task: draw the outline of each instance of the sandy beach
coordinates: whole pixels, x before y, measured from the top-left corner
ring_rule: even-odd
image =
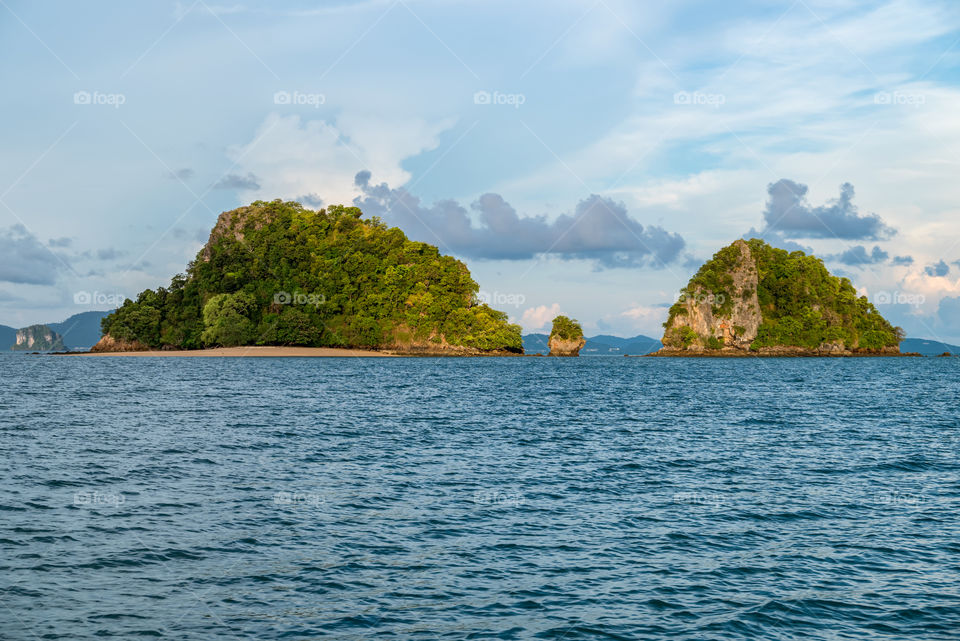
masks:
[[[366,350],[338,348],[282,347],[276,346],[251,346],[247,347],[217,348],[198,350],[163,351],[99,352],[77,354],[77,356],[98,357],[275,357],[386,357],[393,358],[395,354]]]

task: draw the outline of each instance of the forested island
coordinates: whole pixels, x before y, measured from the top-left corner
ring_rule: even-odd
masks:
[[[749,355],[789,356],[845,356],[900,355],[899,344],[904,337],[903,329],[890,325],[864,295],[860,297],[850,280],[831,275],[820,259],[800,251],[791,252],[773,247],[759,239],[738,240],[719,251],[697,271],[670,309],[663,339],[664,348],[652,355],[663,356],[726,356]]]
[[[174,277],[169,286],[142,292],[102,320],[103,337],[93,352],[196,349],[257,345],[362,348],[414,354],[463,355],[522,355],[521,327],[508,322],[508,316],[478,300],[478,286],[464,263],[428,244],[409,240],[399,228],[390,228],[377,218],[365,218],[357,207],[334,206],[313,212],[297,202],[261,201],[221,214],[206,244],[183,273]]]

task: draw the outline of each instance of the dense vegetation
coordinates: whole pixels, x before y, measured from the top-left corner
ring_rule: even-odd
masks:
[[[555,338],[565,341],[578,340],[583,338],[583,331],[581,326],[577,320],[561,315],[553,320],[550,338]]]
[[[758,270],[757,294],[762,320],[751,349],[781,345],[816,348],[825,343],[841,343],[848,348],[875,349],[898,345],[903,338],[903,330],[890,324],[864,296],[859,296],[849,279],[832,276],[820,259],[800,251],[791,252],[773,247],[758,238],[747,241]],[[683,303],[686,297],[710,295],[714,314],[720,316],[729,315],[733,307],[731,271],[736,268],[741,253],[734,244],[719,251],[711,260],[704,264],[683,291],[680,301],[672,306],[665,326],[670,327],[675,316],[688,313]],[[689,327],[678,327],[678,341],[684,348],[698,338]],[[702,337],[706,346],[714,348],[722,346],[715,337]]]
[[[119,341],[143,343],[148,346],[193,349],[210,346],[281,345],[368,347],[446,344],[488,350],[522,351],[520,327],[507,322],[507,315],[477,301],[478,286],[462,262],[440,254],[435,246],[409,240],[399,228],[389,228],[376,218],[365,219],[356,207],[335,206],[316,212],[304,208],[297,202],[257,202],[221,216],[208,244],[182,274],[175,276],[169,287],[145,291],[102,320],[102,331]]]

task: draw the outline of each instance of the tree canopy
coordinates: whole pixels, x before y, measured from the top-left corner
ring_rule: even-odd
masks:
[[[579,322],[566,316],[560,315],[553,320],[550,338],[555,338],[566,341],[573,340],[578,340],[583,337],[583,331]]]

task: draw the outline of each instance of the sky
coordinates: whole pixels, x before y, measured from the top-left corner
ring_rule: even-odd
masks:
[[[912,336],[960,343],[960,5],[952,1],[823,0],[713,2],[377,0],[302,2],[0,2],[0,316],[0,325],[58,322],[79,311],[110,309],[142,290],[168,284],[197,255],[219,213],[258,200],[298,200],[311,208],[350,203],[467,262],[484,298],[531,332],[544,331],[558,312],[580,319],[587,334],[661,335],[667,309],[703,260],[739,237],[760,237],[777,246],[814,252]]]

